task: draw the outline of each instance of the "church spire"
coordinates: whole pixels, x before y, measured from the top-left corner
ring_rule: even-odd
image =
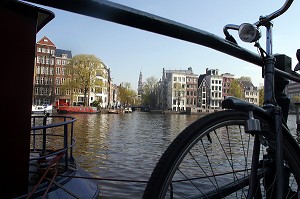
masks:
[[[143,82],[142,78],[143,78],[141,70],[140,73],[138,83],[138,95],[141,95],[143,87]]]

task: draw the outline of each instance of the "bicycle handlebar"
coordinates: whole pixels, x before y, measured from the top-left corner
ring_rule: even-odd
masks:
[[[293,1],[294,0],[286,0],[286,1],[282,7],[276,11],[266,16],[261,17],[259,21],[255,23],[254,24],[254,25],[259,26],[263,25],[264,23],[269,22],[275,18],[281,15],[288,10],[288,9],[291,5]]]

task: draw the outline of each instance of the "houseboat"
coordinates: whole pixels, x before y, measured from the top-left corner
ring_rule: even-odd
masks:
[[[5,1],[0,2],[0,17],[5,20],[0,20],[0,26],[5,28],[1,33],[1,56],[6,59],[0,59],[0,65],[9,67],[3,67],[3,75],[0,80],[0,84],[4,85],[2,91],[4,95],[1,102],[4,106],[2,107],[1,116],[5,131],[2,135],[0,144],[2,168],[0,192],[0,198],[49,198],[53,199],[60,198],[99,198],[99,186],[92,176],[77,164],[73,155],[74,138],[72,128],[75,118],[59,115],[55,118],[48,115],[38,115],[32,116],[32,94],[34,90],[33,85],[36,34],[47,24],[54,18],[54,13],[48,10],[23,2],[12,0]],[[14,91],[15,85],[19,85],[21,89],[19,89],[17,95]],[[58,127],[59,131],[53,131],[53,127]],[[8,104],[21,104],[18,106],[5,105]],[[14,84],[8,84],[12,79],[14,80]],[[19,52],[16,59],[16,47]],[[17,72],[11,72],[12,67]]]
[[[76,114],[80,113],[91,114],[100,113],[100,111],[96,108],[98,107],[86,106],[60,106],[57,108],[57,112],[59,113],[66,114],[72,114],[76,113]]]

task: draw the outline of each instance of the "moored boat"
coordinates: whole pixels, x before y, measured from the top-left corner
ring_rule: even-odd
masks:
[[[124,109],[124,113],[132,113],[132,108],[131,107],[127,107]]]
[[[52,105],[32,105],[32,114],[37,114],[41,113],[43,114],[48,113],[52,113],[53,107]]]
[[[122,110],[118,109],[109,109],[108,112],[110,114],[117,114],[122,113]]]
[[[57,112],[60,113],[66,114],[71,113],[86,113],[90,114],[99,113],[101,112],[98,110],[97,111],[97,107],[85,106],[60,106],[57,108]]]

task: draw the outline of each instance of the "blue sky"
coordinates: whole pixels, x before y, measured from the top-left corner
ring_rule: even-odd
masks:
[[[41,30],[37,35],[37,40],[41,39],[43,36],[47,36],[58,48],[72,51],[73,56],[79,54],[92,54],[98,57],[111,69],[111,73],[114,83],[119,84],[123,82],[127,82],[131,83],[133,89],[136,89],[140,71],[143,73],[143,80],[149,77],[153,76],[160,80],[162,73],[162,69],[186,69],[191,66],[194,72],[199,75],[204,73],[206,68],[215,69],[219,69],[221,73],[232,73],[236,77],[247,76],[251,77],[254,85],[259,86],[263,81],[260,67],[245,62],[205,47],[183,41],[106,21],[80,15],[51,8],[44,7],[54,12],[56,17]],[[207,31],[224,38],[223,33],[223,26],[227,24],[240,24],[246,22],[253,23],[258,20],[259,16],[269,14],[273,12],[283,5],[284,0],[253,0],[249,1],[243,0],[229,0],[225,1],[215,0],[206,1],[202,0],[189,0],[185,1],[163,0],[114,0],[114,2],[138,9],[200,29]],[[289,10],[283,15],[274,21],[273,38],[274,40],[273,53],[284,53],[292,58],[293,68],[296,64],[296,59],[295,52],[300,46],[300,28],[299,24],[300,12],[300,2],[295,0]],[[238,38],[236,32],[231,32],[235,37],[239,44],[256,53],[256,50],[252,44],[243,44]],[[261,39],[261,45],[265,47],[265,41]],[[265,29],[262,29],[262,34],[265,34]]]

